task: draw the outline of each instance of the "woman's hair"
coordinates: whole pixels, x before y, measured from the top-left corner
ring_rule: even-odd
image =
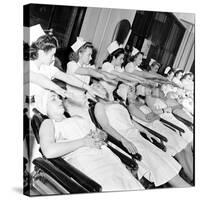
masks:
[[[140,54],[143,55],[144,55],[144,53],[140,51],[135,54],[136,55],[130,56],[130,58],[128,58],[128,62],[133,62]]]
[[[158,66],[159,66],[159,69],[161,65],[160,65],[161,64],[156,61],[154,61],[150,66],[151,68],[157,65]]]
[[[110,62],[111,63],[114,57],[116,58],[120,56],[121,54],[125,54],[125,50],[122,48],[120,48],[116,50],[110,54],[108,56],[103,62],[103,63],[108,62]]]
[[[70,53],[69,58],[70,61],[73,61],[78,62],[79,60],[79,53],[80,53],[84,52],[87,48],[91,48],[93,52],[94,48],[91,42],[87,42],[82,46],[75,52]]]
[[[183,73],[183,70],[178,70],[174,73],[174,77],[176,77],[179,73]]]
[[[113,95],[115,102],[116,100],[123,101],[124,101],[121,96],[118,95],[117,91],[120,85],[124,83],[121,81],[119,81],[114,91],[113,90]]]
[[[186,73],[182,76],[180,80],[182,80],[186,78],[188,76],[192,77],[191,76],[193,75],[189,72],[187,73]]]
[[[38,51],[40,50],[44,50],[42,51],[47,52],[54,48],[57,48],[59,46],[58,41],[55,36],[51,35],[42,35],[44,36],[40,36],[35,42],[33,42],[29,48],[29,59],[32,60],[36,60],[38,57]]]

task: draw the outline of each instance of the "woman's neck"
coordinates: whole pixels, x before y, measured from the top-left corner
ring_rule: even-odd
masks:
[[[40,67],[42,64],[39,60],[35,60],[33,61],[35,65],[36,65],[39,70],[40,68]]]
[[[79,60],[77,63],[78,63],[82,68],[84,64],[82,60]]]
[[[57,122],[61,122],[64,118],[65,119],[64,115],[63,114],[60,114],[51,116],[49,117]]]

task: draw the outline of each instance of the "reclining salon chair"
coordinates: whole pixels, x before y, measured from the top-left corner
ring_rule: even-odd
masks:
[[[40,149],[40,153],[43,156],[32,161],[35,166],[34,175],[33,174],[31,185],[41,191],[40,193],[44,195],[53,194],[83,193],[96,192],[101,192],[103,187],[94,180],[93,180],[76,168],[61,158],[61,157],[50,159],[45,158]],[[39,128],[41,124],[45,117],[35,109],[34,111],[35,113],[31,120],[31,126],[33,130],[35,136],[39,145]],[[138,170],[138,166],[136,162],[115,149],[110,148],[121,160],[127,167],[133,170]],[[46,186],[46,182],[48,182],[48,189]]]
[[[60,157],[51,159],[47,159],[42,153],[40,148],[40,153],[43,156],[32,161],[35,166],[34,173],[32,180],[31,185],[39,190],[41,195],[55,194],[82,193],[95,192],[99,192],[103,189],[99,184],[71,165]],[[38,144],[39,144],[39,128],[42,122],[46,118],[35,109],[35,113],[31,120],[31,126]],[[46,182],[48,182],[48,189],[46,186]]]

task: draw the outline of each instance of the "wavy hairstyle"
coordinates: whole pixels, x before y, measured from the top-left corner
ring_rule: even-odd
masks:
[[[91,42],[87,42],[82,46],[75,52],[71,52],[69,56],[69,60],[72,61],[78,62],[79,60],[79,53],[80,53],[84,52],[87,48],[91,48],[93,53],[94,49],[94,48]]]

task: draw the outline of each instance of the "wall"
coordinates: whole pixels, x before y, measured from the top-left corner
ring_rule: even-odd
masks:
[[[190,69],[194,60],[195,56],[194,48],[195,44],[194,29],[194,23],[195,19],[194,18],[194,14],[176,13],[174,13],[175,15],[184,26],[186,29],[184,36],[178,51],[173,67],[182,69],[186,71],[190,71]]]
[[[128,19],[131,25],[135,16],[136,12],[135,10],[116,9],[104,8],[87,8],[86,14],[83,23],[82,28],[80,34],[81,37],[88,41],[91,41],[97,49],[98,51],[96,60],[97,66],[100,66],[105,58],[106,58],[108,54],[106,49],[108,45],[112,42],[112,39],[116,25],[123,19]]]
[[[98,51],[96,60],[97,66],[100,66],[105,58],[107,57],[107,46],[111,43],[114,31],[116,26],[120,20],[124,19],[128,19],[131,25],[133,21],[137,10],[116,9],[106,8],[87,8],[86,14],[83,23],[80,34],[85,40],[90,41],[94,44]],[[185,13],[173,13],[184,26],[185,26],[186,30],[182,41],[177,54],[173,67],[176,68],[184,69],[185,71],[189,71],[191,67],[194,60],[194,15]]]

